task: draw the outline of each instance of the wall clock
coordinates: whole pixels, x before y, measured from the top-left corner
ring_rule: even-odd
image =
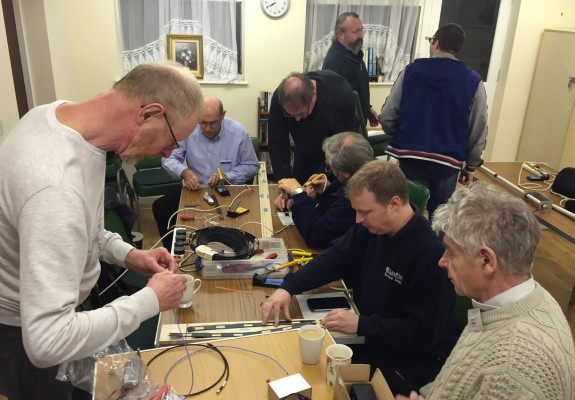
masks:
[[[287,12],[290,4],[290,0],[261,0],[261,6],[264,13],[269,17],[274,19],[278,19],[284,16]]]

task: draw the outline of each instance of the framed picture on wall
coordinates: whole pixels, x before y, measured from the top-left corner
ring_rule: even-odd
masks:
[[[203,40],[202,35],[167,34],[167,53],[168,59],[179,63],[190,69],[197,79],[203,79],[204,68],[203,61]]]

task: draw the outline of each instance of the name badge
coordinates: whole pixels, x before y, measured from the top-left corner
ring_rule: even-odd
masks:
[[[483,331],[484,328],[483,325],[480,312],[482,312],[477,308],[473,308],[468,310],[468,330],[475,332]]]

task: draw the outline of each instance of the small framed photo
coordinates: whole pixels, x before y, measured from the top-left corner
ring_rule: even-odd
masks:
[[[167,53],[168,59],[177,62],[190,69],[197,79],[203,79],[204,70],[203,59],[203,40],[202,35],[167,34]]]

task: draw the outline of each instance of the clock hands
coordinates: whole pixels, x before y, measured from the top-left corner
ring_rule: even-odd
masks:
[[[267,8],[271,7],[276,4],[276,2],[274,2],[270,4],[265,7]]]

